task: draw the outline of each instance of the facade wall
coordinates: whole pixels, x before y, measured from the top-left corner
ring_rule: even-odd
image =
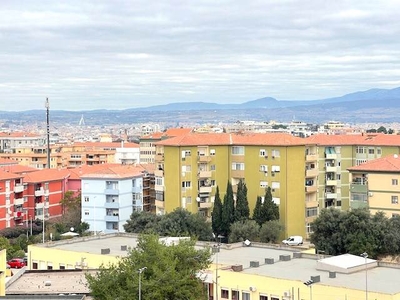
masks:
[[[5,279],[7,271],[6,266],[7,257],[6,254],[6,250],[4,249],[2,250],[0,250],[0,297],[4,297],[5,295]]]
[[[385,173],[368,173],[368,205],[370,210],[373,214],[379,211],[383,211],[387,217],[400,216],[400,206],[399,202],[400,198],[400,174],[398,173],[389,174]],[[393,183],[397,182],[397,184]]]

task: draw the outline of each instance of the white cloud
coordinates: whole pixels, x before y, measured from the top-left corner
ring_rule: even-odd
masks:
[[[268,96],[284,99],[314,99],[337,96],[347,93],[376,87],[393,88],[399,86],[400,44],[398,37],[400,33],[400,8],[397,1],[384,0],[367,2],[338,0],[334,2],[312,0],[307,2],[294,0],[280,1],[196,1],[162,0],[155,2],[140,0],[134,2],[121,0],[109,1],[71,1],[60,3],[48,0],[28,0],[20,2],[4,0],[0,3],[0,62],[2,71],[0,75],[0,110],[22,110],[40,107],[48,95],[53,109],[69,109],[126,108],[186,101],[241,102]]]

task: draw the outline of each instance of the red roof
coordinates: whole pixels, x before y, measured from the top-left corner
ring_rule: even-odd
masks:
[[[31,133],[21,132],[0,132],[0,137],[18,138],[36,138],[40,137],[39,135]]]
[[[331,135],[323,134],[313,135],[305,139],[309,144],[315,144],[323,146],[349,145],[372,146],[400,146],[400,135],[394,135],[374,133],[369,134],[345,135]]]
[[[81,178],[121,178],[136,177],[142,175],[146,170],[141,166],[143,165],[120,165],[116,166],[109,166],[105,168],[96,171],[92,173],[88,173],[81,176]]]
[[[5,171],[4,170],[0,170],[0,180],[6,180],[22,178],[24,176],[20,175],[19,175]]]
[[[8,165],[0,166],[1,170],[5,170],[4,171],[16,174],[26,174],[26,173],[38,171],[38,169],[27,166],[17,164],[15,165]]]
[[[0,167],[5,165],[9,166],[7,165],[14,165],[18,164],[18,162],[14,160],[4,158],[0,158]]]
[[[284,146],[305,145],[306,143],[305,139],[293,136],[289,134],[277,133],[267,133],[269,134],[255,133],[232,134],[226,133],[193,133],[165,140],[156,143],[156,145],[173,146],[195,146],[218,145],[267,145]]]
[[[90,174],[109,167],[112,166],[117,166],[121,164],[103,164],[89,165],[83,164],[85,165],[81,165],[74,168],[68,168],[69,172],[70,170],[70,175],[69,179],[78,180],[84,175],[86,174]]]
[[[53,181],[57,181],[62,180],[69,177],[70,175],[70,171],[66,169],[45,169],[34,172],[33,172],[26,174],[24,178],[24,182],[31,183],[35,183]]]
[[[395,173],[400,172],[400,157],[396,154],[377,159],[369,161],[358,166],[356,166],[348,168],[349,171],[355,171],[376,172],[391,172]]]
[[[104,149],[108,149],[113,148],[111,149],[118,148],[139,148],[139,145],[135,143],[130,143],[126,142],[122,143],[118,142],[77,142],[72,145],[74,146],[78,146],[90,148]]]

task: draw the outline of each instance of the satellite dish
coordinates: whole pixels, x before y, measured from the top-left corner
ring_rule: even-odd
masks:
[[[198,202],[200,202],[200,197],[197,197],[196,200]]]

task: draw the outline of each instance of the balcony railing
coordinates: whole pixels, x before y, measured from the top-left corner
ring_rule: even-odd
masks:
[[[306,186],[305,189],[306,192],[308,193],[312,192],[316,192],[317,190],[317,186],[315,185],[309,185],[311,186]]]
[[[15,198],[14,201],[14,205],[23,205],[24,203],[24,198]]]
[[[306,170],[306,176],[309,177],[316,177],[318,174],[318,169],[314,168],[315,169],[310,169]]]
[[[316,154],[310,154],[306,155],[306,161],[310,162],[313,161],[317,161],[318,157]]]
[[[211,156],[205,155],[199,155],[198,157],[198,161],[201,162],[211,162],[211,158],[212,160]]]
[[[199,193],[211,193],[212,191],[212,187],[210,186],[202,186],[200,187],[199,188]]]
[[[35,191],[35,197],[44,196],[45,193],[43,187],[40,188],[36,190]]]
[[[198,173],[198,177],[201,178],[210,178],[211,176],[211,171],[199,171]]]
[[[20,193],[24,191],[24,186],[21,184],[17,184],[19,185],[15,185],[14,189],[14,193]]]
[[[162,170],[155,170],[154,175],[157,177],[163,177],[164,175],[164,171]]]
[[[119,208],[119,202],[117,201],[112,202],[112,201],[107,202],[107,200],[104,204],[105,208],[114,209],[112,208],[116,209]]]

